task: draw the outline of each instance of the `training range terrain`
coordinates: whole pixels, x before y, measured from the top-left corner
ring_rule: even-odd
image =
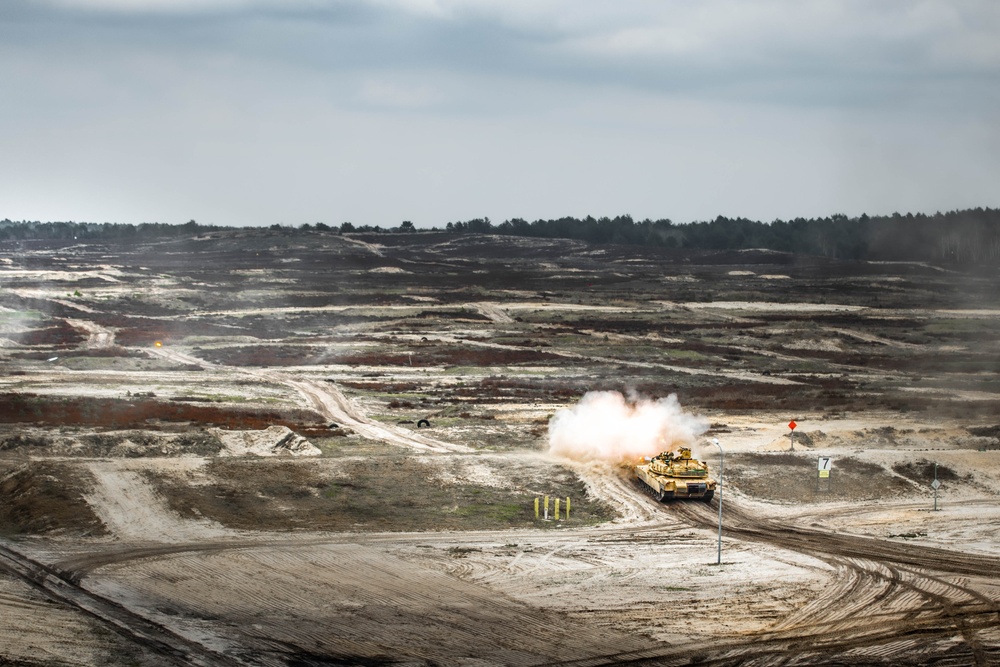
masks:
[[[1000,320],[998,275],[921,264],[842,262],[763,251],[689,252],[560,241],[440,233],[351,235],[285,229],[215,232],[182,240],[117,244],[24,241],[0,250],[0,665],[446,665],[1000,665]],[[592,391],[619,391],[635,400],[676,394],[686,414],[701,416],[709,427],[693,453],[719,469],[714,437],[725,447],[723,564],[716,566],[717,504],[653,502],[620,464],[559,458],[548,452],[548,420]],[[535,519],[535,499],[562,500],[560,521]],[[829,478],[818,478],[818,458],[833,460]]]

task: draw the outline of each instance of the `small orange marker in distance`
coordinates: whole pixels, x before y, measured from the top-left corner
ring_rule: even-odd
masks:
[[[157,341],[154,343],[155,347],[162,347],[162,343],[161,341]]]

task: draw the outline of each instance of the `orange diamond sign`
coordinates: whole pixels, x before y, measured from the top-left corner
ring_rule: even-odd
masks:
[[[793,420],[794,421],[790,421],[788,425],[790,429],[794,430],[795,429],[797,425],[795,421]]]

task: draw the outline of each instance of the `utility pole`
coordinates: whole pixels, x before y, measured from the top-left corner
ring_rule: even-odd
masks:
[[[721,566],[721,550],[722,528],[722,507],[723,503],[722,494],[722,486],[724,463],[724,451],[718,439],[713,437],[712,443],[718,447],[720,451],[720,461],[719,478],[717,482],[718,506],[719,510],[718,521],[718,537],[717,564]]]

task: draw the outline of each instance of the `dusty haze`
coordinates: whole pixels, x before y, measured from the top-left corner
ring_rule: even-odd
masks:
[[[579,461],[596,461],[615,462],[649,456],[684,446],[693,446],[699,436],[707,430],[708,424],[704,419],[683,410],[675,394],[656,399],[634,395],[626,396],[616,391],[592,391],[584,395],[577,405],[557,411],[549,423],[549,452]]]

